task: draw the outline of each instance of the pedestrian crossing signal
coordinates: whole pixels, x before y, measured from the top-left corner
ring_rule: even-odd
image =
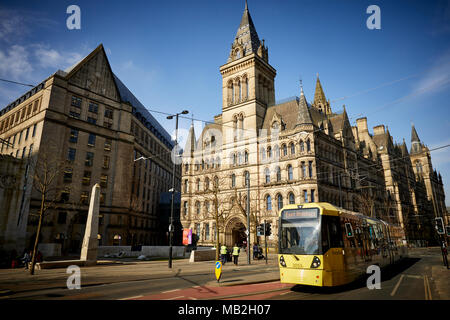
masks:
[[[257,236],[264,236],[264,224],[261,224],[257,226]]]
[[[266,223],[265,226],[266,227],[265,234],[266,236],[270,236],[271,234],[271,225],[270,223]]]

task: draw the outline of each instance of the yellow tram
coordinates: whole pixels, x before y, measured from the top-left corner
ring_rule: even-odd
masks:
[[[402,228],[391,224],[334,206],[328,203],[305,203],[299,205],[295,204],[284,206],[279,213],[279,238],[278,259],[280,271],[280,282],[285,283],[319,286],[336,286],[349,283],[365,274],[368,266],[375,265],[382,267],[395,263],[407,255],[404,232]]]

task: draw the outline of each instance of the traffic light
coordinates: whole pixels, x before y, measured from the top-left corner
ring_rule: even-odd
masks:
[[[271,234],[271,225],[270,223],[266,223],[265,226],[266,227],[265,234],[266,236],[270,236]]]
[[[345,223],[345,228],[347,236],[347,237],[351,238],[349,237],[353,237],[353,229],[351,224],[349,223]]]
[[[444,225],[442,217],[439,217],[435,218],[436,225],[436,229],[438,234],[442,234],[446,233],[444,231]]]
[[[447,236],[449,236],[450,238],[450,226],[446,226],[446,230]]]
[[[257,226],[257,236],[264,236],[264,224],[261,224]]]

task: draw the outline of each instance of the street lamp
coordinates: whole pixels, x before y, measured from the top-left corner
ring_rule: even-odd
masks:
[[[172,269],[172,256],[173,226],[173,218],[174,204],[175,182],[175,168],[176,162],[174,158],[173,160],[172,181],[172,188],[168,191],[171,192],[171,211],[169,229],[169,260],[168,267]],[[175,116],[176,118],[175,143],[175,152],[177,152],[178,123],[178,116],[181,114],[186,114],[190,113],[186,110],[184,110],[180,113],[178,113],[174,115],[171,115],[167,116],[167,119],[173,119]],[[174,155],[177,156],[179,155]]]

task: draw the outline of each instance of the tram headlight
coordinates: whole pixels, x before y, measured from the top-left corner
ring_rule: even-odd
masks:
[[[283,256],[280,256],[280,264],[282,267],[286,267],[286,264]]]
[[[310,267],[311,268],[318,268],[321,264],[321,263],[320,259],[316,256],[314,256],[312,263]]]

